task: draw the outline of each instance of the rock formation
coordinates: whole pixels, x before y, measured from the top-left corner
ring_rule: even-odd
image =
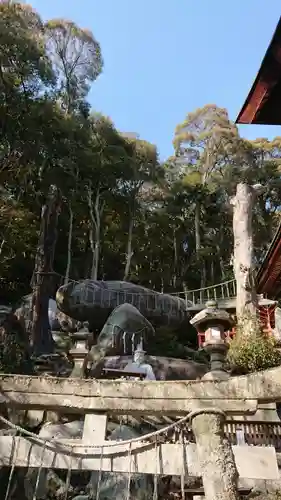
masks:
[[[128,303],[134,306],[150,321],[155,325],[178,324],[188,318],[185,301],[175,296],[160,293],[135,284],[119,281],[102,281],[84,280],[86,281],[73,282],[59,288],[56,297],[58,308],[67,315],[80,321],[89,321],[90,325],[90,329],[102,328],[107,318],[116,307],[124,303]]]

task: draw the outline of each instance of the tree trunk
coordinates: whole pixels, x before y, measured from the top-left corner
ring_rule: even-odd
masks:
[[[92,252],[92,256],[91,279],[96,280],[98,276],[98,272],[100,249],[100,242],[101,222],[101,218],[103,211],[104,207],[104,203],[101,203],[100,196],[100,191],[98,187],[95,198],[95,203],[93,204],[92,194],[93,195],[91,187],[88,187],[88,204],[91,226],[89,236],[90,244]]]
[[[200,250],[201,246],[200,226],[200,203],[198,202],[196,202],[195,207],[194,219],[195,229],[195,242],[197,257],[198,255],[198,251]]]
[[[257,298],[254,280],[253,247],[252,212],[255,195],[255,189],[246,183],[239,183],[237,186],[236,195],[232,198],[231,203],[234,207],[233,216],[234,252],[233,264],[234,270],[234,274],[237,286],[236,310],[238,321],[246,313],[256,315],[257,307]]]
[[[195,244],[197,260],[197,265],[201,265],[202,263],[200,257],[201,242],[200,227],[200,213],[201,207],[200,203],[196,200],[195,207],[194,219],[195,235]],[[205,262],[203,262],[202,270],[201,274],[200,287],[203,288],[206,286],[206,269]]]
[[[67,255],[67,264],[66,268],[64,281],[64,285],[68,284],[69,280],[69,279],[71,264],[72,254],[71,256],[72,246],[73,224],[73,213],[71,205],[71,203],[69,203],[69,229],[68,236]]]
[[[206,272],[206,265],[205,258],[203,258],[201,264],[201,281],[200,286],[203,290],[206,286],[207,279]],[[203,299],[201,301],[203,300],[204,302],[204,291],[200,292]]]
[[[219,257],[219,262],[221,274],[221,279],[222,281],[225,280],[226,276],[225,270],[224,263],[223,259],[221,255],[221,250],[219,246],[220,245],[216,245],[217,254]]]
[[[203,484],[206,500],[239,500],[238,488],[238,474],[231,446],[224,434],[224,417],[223,413],[215,410],[212,412],[203,410],[194,415],[192,421],[192,428],[196,439],[198,459],[201,467]]]
[[[61,203],[61,196],[60,192],[56,186],[52,186],[46,203],[42,208],[40,233],[35,262],[35,267],[33,280],[32,321],[32,335],[31,342],[34,354],[38,355],[53,352],[54,342],[50,330],[48,315],[48,311],[49,299],[53,292],[54,284],[53,262],[57,237],[57,226]]]
[[[99,211],[99,198],[97,198],[95,204],[95,240],[93,256],[91,273],[91,277],[93,280],[97,280],[98,276],[99,261],[100,251],[100,215],[101,215]]]
[[[210,263],[210,267],[211,281],[212,284],[215,284],[215,276],[214,261],[212,256],[212,259]]]
[[[126,257],[126,261],[123,279],[125,282],[128,278],[130,273],[131,261],[134,253],[132,250],[132,240],[133,236],[134,220],[134,212],[132,209],[130,212],[130,216],[128,232],[127,246]]]
[[[188,301],[193,299],[193,297],[189,298],[188,297],[188,287],[186,283],[187,282],[183,282],[183,288],[185,300],[186,305],[187,307]]]
[[[173,281],[173,285],[174,289],[176,288],[177,284],[177,277],[178,263],[178,259],[177,242],[175,229],[173,229],[173,242],[174,258]]]
[[[1,257],[4,246],[6,242],[6,240],[7,239],[3,238],[0,245],[0,257]]]

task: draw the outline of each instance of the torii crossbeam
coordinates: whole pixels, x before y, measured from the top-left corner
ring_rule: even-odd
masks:
[[[61,412],[74,413],[117,412],[123,414],[127,412],[134,413],[151,414],[155,413],[185,415],[191,410],[217,406],[226,413],[235,414],[255,413],[258,403],[265,403],[281,401],[281,366],[266,371],[232,378],[222,381],[133,381],[73,379],[35,377],[20,375],[0,375],[0,403],[10,407],[15,407],[40,409],[49,408]]]

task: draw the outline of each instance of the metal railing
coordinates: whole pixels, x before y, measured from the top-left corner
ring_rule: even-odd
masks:
[[[221,299],[225,300],[230,299],[236,297],[236,280],[232,279],[227,281],[214,285],[202,288],[191,290],[186,290],[177,294],[173,294],[185,299],[186,303],[191,302],[194,304],[199,304],[204,303],[209,300],[217,300]]]

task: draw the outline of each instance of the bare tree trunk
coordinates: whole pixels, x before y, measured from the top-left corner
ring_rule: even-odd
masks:
[[[195,243],[197,260],[198,266],[200,262],[201,237],[200,232],[200,211],[201,207],[200,203],[196,200],[195,207],[194,219],[195,233]],[[206,272],[205,263],[203,263],[202,271],[201,274],[200,287],[203,288],[206,286]]]
[[[234,208],[233,216],[234,252],[234,257],[233,261],[234,273],[237,286],[236,310],[238,321],[245,313],[256,314],[257,308],[257,298],[254,280],[253,247],[252,212],[255,195],[255,189],[246,183],[238,183],[236,191],[236,195],[230,200]]]
[[[71,201],[69,204],[69,229],[68,236],[67,255],[67,264],[66,268],[64,281],[64,285],[68,284],[69,280],[70,270],[71,266],[72,252],[72,245],[73,225],[73,213],[71,205]]]
[[[210,263],[210,267],[211,281],[212,284],[215,284],[215,275],[214,262],[213,257]]]
[[[95,276],[95,271],[94,273],[95,267],[95,244],[94,231],[92,227],[90,227],[89,232],[89,240],[92,253],[92,262],[90,267],[89,265],[89,270],[87,273],[89,272],[91,278],[94,279],[93,277],[93,273]]]
[[[204,258],[202,259],[201,268],[201,285],[200,283],[201,288],[205,288],[206,286],[206,281],[207,283],[206,276],[206,263]],[[204,301],[204,297],[202,294],[203,299]],[[202,293],[203,295],[203,292]]]
[[[194,298],[192,297],[189,299],[188,296],[188,288],[186,282],[183,282],[183,288],[184,294],[186,305],[188,304],[188,300],[193,300],[192,299]]]
[[[130,210],[130,216],[128,232],[127,246],[126,257],[126,261],[123,279],[125,282],[128,278],[130,273],[131,261],[134,253],[132,250],[132,240],[133,236],[134,220],[134,210]]]
[[[53,292],[54,284],[53,262],[57,237],[57,226],[61,203],[61,195],[59,190],[56,186],[52,186],[46,203],[42,208],[40,233],[35,263],[35,267],[33,280],[32,335],[31,342],[33,351],[36,355],[53,352],[54,342],[50,330],[48,315],[48,311],[49,299]]]
[[[4,246],[6,242],[6,240],[3,236],[3,238],[0,245],[0,257],[1,257]]]
[[[93,201],[92,197],[93,193],[90,186],[88,189],[88,204],[89,212],[91,223],[91,227],[89,235],[91,249],[92,251],[92,256],[91,279],[96,280],[98,276],[98,272],[100,249],[100,242],[101,222],[101,218],[103,211],[104,207],[104,203],[101,203],[100,196],[100,191],[98,187],[95,198],[95,202],[93,205]]]
[[[177,245],[176,232],[174,227],[173,230],[173,248],[174,256],[173,275],[173,287],[176,288],[177,284],[177,279],[178,261],[178,252]]]
[[[200,226],[200,203],[198,202],[196,202],[195,207],[194,219],[195,229],[195,238],[196,252],[198,256],[198,251],[200,250],[201,246]]]
[[[223,413],[215,410],[212,412],[203,410],[194,415],[192,421],[192,427],[196,440],[197,450],[199,462],[201,467],[203,484],[206,500],[239,500],[238,487],[238,474],[231,446],[227,438],[224,434],[224,418]]]
[[[99,194],[95,202],[95,219],[96,223],[95,226],[95,242],[93,258],[92,265],[91,274],[91,278],[95,280],[97,280],[98,276],[99,263],[100,251],[100,237],[101,223],[100,219],[101,215],[99,209]]]
[[[219,257],[219,261],[221,273],[221,278],[223,281],[226,277],[225,269],[223,259],[221,255],[220,249],[219,245],[216,245],[217,254]]]

